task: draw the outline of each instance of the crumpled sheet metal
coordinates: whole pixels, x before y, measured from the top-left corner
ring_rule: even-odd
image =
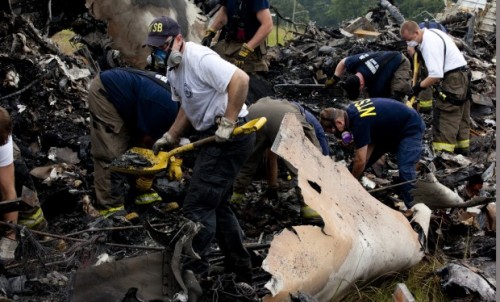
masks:
[[[470,298],[474,296],[480,299],[480,301],[496,301],[496,289],[486,279],[467,267],[459,264],[450,263],[436,272],[441,276],[441,285],[444,290],[448,290],[453,296],[463,292],[463,296],[454,296],[451,298],[465,298],[465,296]],[[463,290],[457,291],[457,287],[461,288]]]
[[[399,212],[393,210],[381,203],[367,192],[345,167],[322,155],[304,136],[302,128],[294,116],[287,114],[283,120],[279,133],[271,150],[298,168],[298,180],[305,202],[320,214],[325,224],[323,229],[311,225],[294,226],[292,230],[284,230],[272,240],[268,255],[261,267],[271,274],[272,278],[265,286],[273,294],[264,297],[264,301],[289,301],[289,293],[303,292],[311,294],[320,301],[338,300],[346,294],[353,283],[360,280],[369,280],[385,273],[404,270],[416,264],[422,259],[423,255],[417,236],[407,219]]]
[[[464,200],[455,192],[449,188],[439,182],[433,173],[426,173],[423,178],[417,180],[415,184],[415,188],[411,191],[414,198],[413,204],[423,203],[432,208],[445,208],[458,206],[464,203]]]

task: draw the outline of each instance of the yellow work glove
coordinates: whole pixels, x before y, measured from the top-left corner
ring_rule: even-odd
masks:
[[[240,204],[244,201],[245,197],[246,196],[242,193],[233,192],[232,197],[231,195],[230,203],[235,204]]]
[[[241,48],[239,52],[235,57],[233,63],[234,64],[238,67],[241,68],[244,66],[244,63],[248,55],[254,52],[254,49],[250,47],[245,43],[244,43]]]
[[[301,207],[300,211],[302,218],[311,219],[317,218],[321,218],[321,217],[317,212],[307,205]]]
[[[210,47],[212,42],[212,40],[215,36],[217,31],[216,30],[212,28],[208,28],[205,33],[205,35],[200,43],[204,46]]]
[[[332,87],[337,83],[338,83],[340,79],[341,78],[335,75],[334,75],[331,77],[327,78],[326,83],[325,81],[325,86],[324,86],[325,88]]]
[[[172,155],[169,160],[170,160],[168,171],[168,176],[169,180],[178,180],[182,179],[183,175],[182,169],[181,167],[182,163],[182,159],[173,157]]]

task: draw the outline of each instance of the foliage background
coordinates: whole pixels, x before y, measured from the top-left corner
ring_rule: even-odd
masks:
[[[307,24],[310,21],[314,21],[318,26],[339,27],[342,21],[349,20],[359,16],[364,16],[368,10],[378,5],[378,0],[277,0],[271,0],[271,5],[277,8],[280,14],[297,23],[303,23]],[[433,15],[444,8],[444,0],[402,0],[400,1],[393,1],[395,6],[397,6],[406,19],[411,19],[417,21],[422,21],[426,18],[430,18],[429,14]]]

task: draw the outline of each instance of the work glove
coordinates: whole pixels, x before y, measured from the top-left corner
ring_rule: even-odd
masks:
[[[311,219],[321,218],[321,216],[313,209],[307,205],[305,205],[301,207],[300,212],[302,218]]]
[[[155,142],[152,148],[153,153],[156,155],[161,151],[164,151],[168,145],[173,145],[178,141],[168,132],[166,132],[162,137]]]
[[[327,78],[327,79],[324,86],[325,88],[332,87],[337,83],[338,83],[340,79],[341,78],[335,75],[334,75],[331,77]]]
[[[170,163],[168,169],[168,176],[169,180],[178,180],[182,179],[183,175],[182,169],[181,167],[182,163],[182,159],[173,157],[170,157]]]
[[[151,188],[149,191],[143,192],[135,197],[134,203],[139,206],[142,205],[147,205],[158,202],[161,202],[162,200],[161,196],[155,191]]]
[[[230,120],[225,117],[220,117],[217,122],[218,126],[218,128],[216,132],[215,133],[215,141],[218,142],[226,142],[231,136],[234,129],[237,123]]]
[[[3,236],[0,240],[0,260],[5,261],[10,260],[14,260],[15,258],[15,252],[18,245],[18,241],[14,240],[4,237]]]
[[[212,40],[215,36],[217,31],[212,28],[208,28],[205,33],[205,35],[200,43],[204,46],[210,47],[211,45]]]
[[[242,193],[233,192],[232,197],[231,195],[230,203],[235,204],[240,204],[244,201],[245,197],[246,196]]]
[[[418,96],[419,93],[423,90],[425,89],[420,86],[420,82],[417,83],[417,84],[412,87],[412,95],[411,93],[410,97],[417,96]]]
[[[248,55],[254,52],[254,50],[245,43],[244,43],[241,48],[239,52],[235,57],[233,63],[234,64],[238,67],[243,69],[244,63]]]

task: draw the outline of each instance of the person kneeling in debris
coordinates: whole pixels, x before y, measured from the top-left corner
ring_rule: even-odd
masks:
[[[422,152],[422,140],[425,129],[425,124],[417,112],[404,104],[391,99],[379,98],[361,100],[350,104],[346,110],[331,108],[326,108],[320,112],[320,122],[326,132],[332,133],[341,138],[344,144],[354,143],[355,151],[351,174],[358,179],[362,176],[365,168],[369,167],[387,152],[394,152],[397,156],[400,182],[408,182],[400,187],[404,203],[408,209],[413,199],[410,190],[415,186],[411,181],[416,179],[416,167]]]
[[[346,57],[341,60],[336,67],[333,76],[326,81],[325,87],[329,87],[338,83],[345,71],[353,74],[342,82],[342,86],[346,92],[349,99],[358,99],[360,92],[366,88],[367,95],[372,98],[377,97],[391,98],[400,101],[411,92],[411,82],[412,76],[410,62],[401,52],[395,51],[381,51],[373,52],[363,53]]]
[[[26,226],[27,228],[41,230],[45,228],[47,224],[38,200],[35,195],[31,195],[29,191],[34,192],[34,185],[30,177],[26,166],[20,155],[19,149],[12,139],[12,121],[10,116],[5,108],[0,107],[0,185],[1,201],[7,201],[14,200],[17,196],[16,187],[19,187],[20,193],[25,193],[30,196],[31,205],[23,204],[18,211],[7,212],[3,213],[2,221],[7,223],[18,224]],[[4,231],[0,240],[0,260],[4,261],[15,259],[15,251],[17,247],[16,232],[11,226],[3,227]],[[17,178],[23,182],[16,182]],[[30,185],[31,188],[25,187]]]
[[[88,101],[91,118],[91,152],[94,164],[94,182],[96,194],[96,207],[101,215],[107,215],[124,209],[124,205],[127,197],[125,192],[129,192],[127,177],[122,174],[110,171],[110,165],[113,159],[117,157],[133,146],[151,148],[156,140],[171,126],[177,115],[179,107],[177,102],[172,101],[170,90],[166,77],[152,72],[128,68],[117,68],[103,71],[92,80],[89,91]],[[160,196],[151,189],[145,188],[144,192],[135,192],[134,201],[136,205],[147,204],[161,200]]]
[[[286,113],[294,113],[302,125],[306,137],[316,146],[321,150],[324,155],[329,155],[329,150],[328,141],[322,128],[318,120],[309,112],[303,108],[300,104],[282,99],[273,99],[269,97],[265,97],[260,99],[248,108],[249,113],[247,118],[252,119],[262,117],[267,117],[267,122],[257,133],[255,146],[251,155],[242,168],[235,181],[233,188],[232,203],[241,203],[244,198],[244,194],[258,168],[258,167],[265,153],[267,155],[266,170],[268,185],[267,196],[272,199],[277,199],[278,179],[278,160],[277,155],[270,151],[272,145],[278,134],[282,120]],[[317,215],[314,211],[304,204],[301,209],[302,216],[306,218],[312,218]],[[296,169],[284,161],[291,173],[296,174]]]

